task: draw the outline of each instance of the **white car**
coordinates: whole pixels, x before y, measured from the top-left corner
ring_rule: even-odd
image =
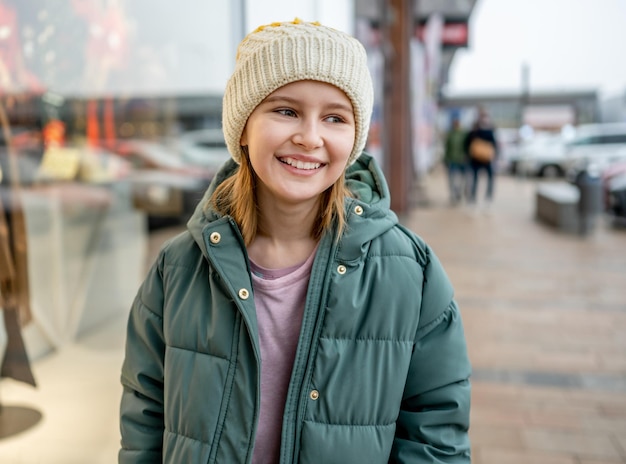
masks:
[[[578,172],[585,169],[600,171],[605,167],[612,163],[626,158],[626,123],[605,123],[579,126],[573,139],[566,146],[564,167],[568,178],[574,178]]]
[[[517,161],[520,139],[519,130],[514,128],[497,128],[495,133],[498,146],[498,154],[496,168],[497,172],[505,172],[512,169],[511,168],[512,163]]]
[[[185,132],[180,135],[176,140],[177,148],[185,162],[196,166],[200,166],[215,173],[230,156],[227,149],[223,133],[219,127],[212,129],[204,129]]]
[[[133,199],[135,207],[145,212],[148,218],[148,224],[150,228],[168,225],[172,222],[185,222],[193,212],[197,203],[201,198],[213,178],[214,171],[203,166],[191,162],[183,158],[180,151],[174,146],[172,141],[163,140],[155,141],[136,139],[119,141],[115,152],[133,167],[126,178],[133,184]]]
[[[534,177],[561,177],[565,172],[564,163],[566,159],[565,155],[566,149],[566,145],[563,136],[559,133],[539,132],[529,139],[523,141],[519,146],[512,169],[515,174]]]

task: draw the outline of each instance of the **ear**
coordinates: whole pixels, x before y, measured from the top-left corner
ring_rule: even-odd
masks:
[[[244,146],[248,145],[247,138],[247,132],[246,127],[244,127],[240,140],[240,146]]]

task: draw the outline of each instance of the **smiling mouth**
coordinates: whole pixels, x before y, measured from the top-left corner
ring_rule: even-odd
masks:
[[[288,157],[284,158],[279,158],[279,161],[283,163],[302,170],[312,170],[320,168],[322,165],[322,163],[306,162],[298,160]]]

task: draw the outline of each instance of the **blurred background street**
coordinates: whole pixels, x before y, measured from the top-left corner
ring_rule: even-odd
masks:
[[[440,174],[428,178],[428,190],[433,194],[432,207],[413,210],[404,220],[433,246],[453,282],[464,319],[470,355],[474,367],[472,417],[473,462],[480,464],[527,463],[563,464],[626,463],[626,284],[626,234],[607,225],[604,218],[598,222],[596,233],[590,238],[563,234],[535,219],[537,185],[543,181],[502,177],[497,179],[497,199],[488,215],[475,215],[446,205],[445,180]]]

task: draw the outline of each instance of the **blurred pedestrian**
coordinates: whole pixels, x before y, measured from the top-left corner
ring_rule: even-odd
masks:
[[[451,128],[446,135],[443,160],[447,170],[450,200],[451,205],[456,205],[460,203],[463,197],[466,187],[466,175],[467,159],[464,144],[467,133],[462,129],[459,118],[455,115],[452,119]]]
[[[488,112],[483,108],[479,108],[478,115],[472,128],[467,135],[465,142],[465,150],[468,156],[471,175],[470,189],[469,194],[469,202],[472,207],[478,207],[477,194],[480,172],[483,171],[487,177],[487,182],[484,201],[485,211],[489,211],[494,197],[494,178],[495,162],[497,155],[497,145],[495,135],[495,130],[491,122]]]
[[[469,463],[470,370],[460,313],[448,278],[432,250],[421,239],[403,227],[391,210],[388,186],[375,160],[363,153],[372,109],[372,84],[362,44],[346,34],[321,25],[298,20],[259,27],[240,43],[234,72],[227,83],[223,100],[223,130],[232,159],[221,168],[187,225],[187,230],[165,244],[137,295],[129,317],[122,381],[120,462],[217,463],[364,463],[410,462]]]

